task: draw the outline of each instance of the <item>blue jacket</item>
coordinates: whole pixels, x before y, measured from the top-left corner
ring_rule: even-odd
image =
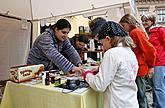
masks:
[[[40,36],[38,36],[33,45],[33,46],[30,51],[29,54],[27,62],[27,64],[43,64],[45,69],[46,70],[59,69],[65,72],[66,73],[70,71],[73,67],[79,63],[81,63],[81,60],[79,55],[75,49],[70,43],[68,39],[67,38],[64,42],[60,42],[55,38],[54,31],[51,29],[46,29],[45,33],[44,31]],[[61,53],[61,52],[65,53],[69,58],[69,60],[64,57]]]

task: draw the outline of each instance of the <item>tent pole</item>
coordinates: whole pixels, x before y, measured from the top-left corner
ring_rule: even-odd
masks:
[[[32,5],[32,1],[30,0],[30,5],[31,17],[32,21],[33,19],[33,14]]]

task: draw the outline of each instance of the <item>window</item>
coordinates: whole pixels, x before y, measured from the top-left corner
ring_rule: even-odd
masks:
[[[165,22],[165,7],[164,9],[162,8],[157,8],[156,15],[157,13],[157,22]]]
[[[147,8],[139,8],[139,15],[141,16],[147,14],[149,11],[149,9]]]

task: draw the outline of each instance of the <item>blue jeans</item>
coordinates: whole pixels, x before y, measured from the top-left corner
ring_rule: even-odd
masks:
[[[154,95],[153,93],[154,97],[154,108],[165,108],[165,66],[155,66],[154,69],[154,73],[153,80],[154,90],[153,88],[154,91]]]
[[[138,88],[137,97],[139,105],[139,108],[149,108],[149,106],[146,95],[145,93],[146,93],[145,79],[143,76],[137,76],[136,79],[136,83]]]

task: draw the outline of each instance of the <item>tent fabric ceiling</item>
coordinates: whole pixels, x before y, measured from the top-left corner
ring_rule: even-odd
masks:
[[[59,1],[55,0],[1,0],[0,3],[0,14],[9,15],[9,16],[13,16],[29,20],[36,20],[50,17],[54,17],[62,15],[70,14],[85,11],[91,10],[108,6],[124,3],[129,2],[129,0],[57,0]]]

